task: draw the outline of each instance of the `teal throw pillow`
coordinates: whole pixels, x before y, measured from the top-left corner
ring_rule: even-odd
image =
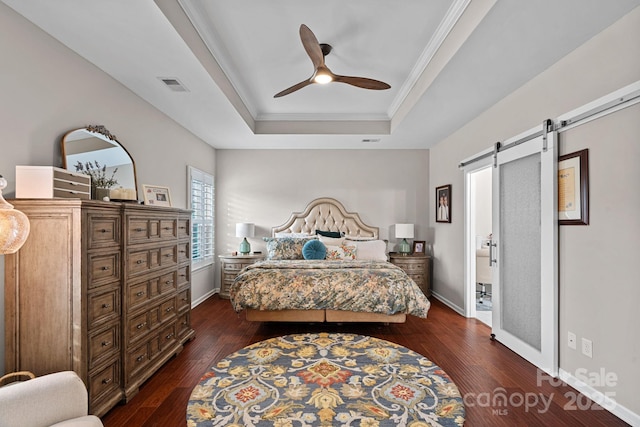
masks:
[[[321,241],[317,240],[310,240],[305,243],[303,247],[302,252],[304,259],[309,260],[320,260],[325,259],[326,253],[326,247]]]

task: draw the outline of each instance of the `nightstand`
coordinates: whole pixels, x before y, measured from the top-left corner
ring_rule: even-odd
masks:
[[[264,254],[252,254],[250,255],[221,255],[219,256],[221,268],[221,282],[220,297],[223,298],[228,299],[231,285],[236,277],[242,269],[256,262],[264,259]]]
[[[404,270],[414,281],[427,297],[431,296],[430,278],[431,262],[431,257],[423,254],[402,255],[393,252],[389,254],[390,258],[390,262]]]

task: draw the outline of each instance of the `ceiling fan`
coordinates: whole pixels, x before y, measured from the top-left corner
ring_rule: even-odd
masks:
[[[331,52],[333,46],[326,44],[320,44],[312,31],[303,23],[300,27],[300,35],[302,43],[315,68],[313,75],[308,79],[294,85],[274,95],[274,98],[282,97],[298,90],[313,83],[325,84],[331,82],[337,82],[346,83],[358,87],[367,89],[378,90],[390,89],[390,85],[381,81],[362,77],[344,76],[334,74],[325,64],[324,58]]]

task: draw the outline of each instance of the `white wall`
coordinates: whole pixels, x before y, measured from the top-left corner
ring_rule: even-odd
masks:
[[[625,378],[616,389],[616,401],[640,415],[640,401],[637,397],[638,369],[640,362],[640,339],[636,325],[640,324],[637,273],[630,268],[627,257],[638,259],[638,246],[629,244],[627,233],[637,233],[638,191],[638,114],[634,129],[608,129],[606,135],[597,140],[583,139],[572,142],[570,148],[561,145],[562,149],[589,148],[593,150],[595,162],[590,174],[591,185],[611,184],[602,195],[612,194],[617,203],[630,203],[629,207],[615,211],[615,219],[608,224],[568,229],[562,226],[560,252],[560,288],[562,292],[560,302],[561,334],[561,368],[573,373],[578,367],[603,368]],[[460,210],[463,203],[463,173],[455,166],[462,160],[492,146],[495,141],[502,141],[542,123],[544,119],[557,117],[638,80],[640,75],[640,7],[630,13],[462,128],[431,149],[430,194],[433,199],[435,185],[453,184],[453,206]],[[452,225],[437,223],[431,214],[430,223],[435,229],[434,244],[435,268],[434,292],[452,304],[462,307],[464,299],[463,232],[463,216],[455,214]],[[588,361],[566,352],[566,332],[568,326],[594,341],[594,358]],[[595,218],[603,218],[612,213],[607,206],[607,197],[592,200],[591,211]],[[620,170],[615,166],[623,152],[627,153]],[[608,272],[615,272],[615,284],[610,284]],[[630,140],[626,140],[628,131],[632,135]],[[605,393],[606,388],[596,388]],[[622,180],[620,171],[626,174]]]
[[[219,179],[216,183],[216,253],[227,254],[238,249],[240,239],[235,237],[235,223],[240,222],[251,222],[256,224],[256,238],[250,240],[253,250],[265,250],[261,237],[271,235],[271,228],[285,222],[293,211],[302,211],[311,200],[321,197],[333,197],[342,202],[348,211],[359,213],[366,224],[380,227],[380,238],[389,240],[391,249],[397,243],[390,228],[396,223],[415,223],[415,239],[430,241],[431,232],[428,228],[428,219],[431,205],[427,196],[429,185],[428,170],[429,150],[218,150],[216,156],[216,168]],[[219,287],[219,277],[215,280]]]
[[[0,26],[3,35],[0,39],[0,143],[0,172],[9,182],[4,195],[11,197],[15,190],[15,165],[46,165],[61,166],[60,140],[67,131],[91,124],[101,124],[107,127],[129,151],[136,163],[139,188],[146,183],[171,187],[172,202],[178,207],[187,207],[187,164],[214,174],[215,150],[141,99],[119,83],[48,35],[0,2]],[[194,301],[213,288],[213,268],[192,274]],[[4,316],[2,312],[0,331],[0,371],[4,364]],[[0,255],[0,294],[4,287],[4,259]],[[0,312],[4,310],[4,296],[0,295]]]

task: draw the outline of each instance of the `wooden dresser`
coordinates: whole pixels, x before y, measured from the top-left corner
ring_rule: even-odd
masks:
[[[431,280],[431,257],[427,255],[421,254],[402,255],[398,253],[393,252],[389,254],[390,262],[404,270],[414,281],[427,297],[431,297],[431,288],[430,284]]]
[[[5,256],[5,368],[7,372],[22,370],[33,371],[37,376],[61,370],[73,370],[83,379],[89,391],[89,412],[101,416],[121,400],[127,400],[137,392],[139,386],[172,356],[180,351],[185,342],[195,337],[190,325],[190,267],[189,250],[190,212],[173,208],[148,207],[130,204],[70,199],[17,199],[10,202],[29,217],[31,228],[29,237],[19,253]]]

